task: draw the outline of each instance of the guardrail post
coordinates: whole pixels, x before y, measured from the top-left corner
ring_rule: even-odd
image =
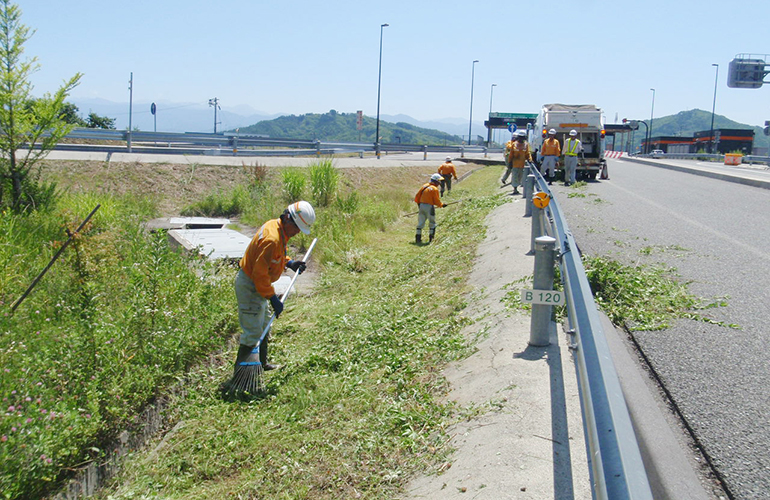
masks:
[[[536,245],[536,240],[543,235],[542,221],[543,215],[543,209],[538,207],[533,204],[531,199],[526,202],[532,205],[531,208],[532,213],[531,222],[531,246],[528,255],[535,255]]]
[[[486,147],[483,148],[484,152],[484,158],[487,158],[488,156],[488,148]]]
[[[128,154],[132,152],[132,134],[130,128],[126,133],[127,150]]]
[[[423,160],[427,160],[427,157],[428,149],[427,145],[423,145],[423,150],[424,156]]]
[[[235,156],[237,155],[238,147],[238,137],[236,136],[234,136],[232,140],[233,142],[233,155]]]
[[[555,258],[555,238],[548,236],[541,236],[536,239],[535,248],[534,272],[533,289],[538,290],[553,290]],[[552,305],[532,304],[532,310],[529,345],[539,347],[548,346],[550,342],[550,329],[552,314]]]
[[[460,153],[461,153],[460,157],[463,158],[464,158],[464,156],[465,148],[461,146],[460,149]]]
[[[532,217],[532,208],[533,204],[532,200],[533,196],[532,196],[534,188],[535,178],[534,174],[529,174],[525,179],[524,185],[525,207],[525,217]]]
[[[315,144],[316,146],[316,153],[319,158],[321,154],[321,142],[320,140],[316,140]]]
[[[359,158],[363,158],[364,157],[364,153],[363,150],[361,151],[359,151]]]

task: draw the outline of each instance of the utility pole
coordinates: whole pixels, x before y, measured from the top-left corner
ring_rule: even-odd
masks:
[[[130,95],[129,104],[129,122],[127,134],[127,150],[130,154],[132,151],[131,143],[132,125],[132,106],[133,84],[133,72],[130,73],[129,88]]]
[[[218,103],[218,99],[216,96],[215,98],[209,99],[208,103],[209,105],[214,107],[214,134],[218,133],[217,132],[217,124],[219,123],[217,120],[217,108],[221,109],[221,108]]]

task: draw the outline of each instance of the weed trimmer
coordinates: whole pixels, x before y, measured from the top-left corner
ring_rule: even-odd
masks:
[[[459,200],[445,204],[448,206],[465,201],[467,201],[471,199],[469,198],[467,199]],[[402,217],[405,217],[415,215],[419,213],[419,211],[415,212],[414,212],[403,215]]]
[[[256,394],[264,390],[264,384],[263,380],[264,368],[260,360],[260,346],[268,333],[275,318],[275,314],[272,314],[259,340],[247,358],[237,364],[233,377],[229,383],[225,386],[225,392],[230,395],[247,394]],[[279,300],[284,304],[287,299],[300,272],[295,272],[286,290]],[[304,262],[308,263],[312,251],[317,241],[317,237],[312,242],[303,258]]]

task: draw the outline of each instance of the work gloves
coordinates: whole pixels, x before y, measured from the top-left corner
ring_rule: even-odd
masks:
[[[448,204],[444,203],[442,204],[442,208],[444,208],[448,206],[446,205]]]
[[[270,301],[272,308],[273,306],[274,314],[277,319],[285,307],[277,295],[274,294],[274,295],[270,297]]]
[[[300,273],[304,272],[307,266],[305,262],[301,261],[289,260],[286,266],[287,268],[291,269],[297,273],[302,274]]]

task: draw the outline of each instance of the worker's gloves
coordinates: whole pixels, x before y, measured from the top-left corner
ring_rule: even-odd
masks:
[[[302,274],[300,273],[304,272],[307,266],[305,262],[301,261],[289,260],[286,266],[287,268],[291,269],[297,273]]]
[[[274,294],[274,295],[270,297],[270,302],[273,308],[274,312],[276,318],[278,318],[282,311],[283,311],[284,307],[283,303],[280,300],[277,295]]]
[[[444,203],[442,204],[442,208],[444,208],[448,206],[446,205],[448,204]]]

